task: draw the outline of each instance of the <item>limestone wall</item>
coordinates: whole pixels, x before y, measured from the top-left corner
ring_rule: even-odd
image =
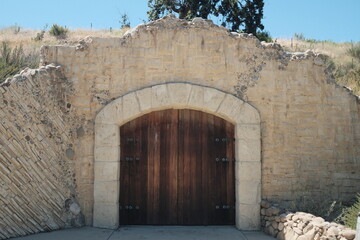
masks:
[[[232,33],[207,21],[196,19],[192,22],[169,18],[140,26],[128,33],[122,38],[87,38],[76,46],[59,46],[43,48],[43,64],[53,62],[64,65],[66,75],[74,85],[74,93],[69,99],[72,105],[78,109],[88,121],[92,121],[99,110],[105,105],[125,93],[149,86],[166,82],[188,82],[216,88],[235,95],[249,103],[259,110],[261,117],[262,151],[262,198],[278,200],[292,200],[304,195],[321,196],[325,195],[336,199],[345,199],[360,191],[360,107],[358,99],[344,88],[335,85],[326,73],[323,57],[310,52],[291,54],[287,53],[275,44],[262,44],[256,39],[245,34]],[[91,164],[94,158],[89,150],[94,138],[91,129],[77,146],[77,164]],[[92,177],[84,176],[77,181],[84,184],[82,199],[87,206],[91,206],[91,185],[86,181]],[[88,209],[86,216],[92,214]]]
[[[27,70],[4,84],[0,86],[0,231],[0,239],[73,226],[83,225],[83,218],[76,200],[76,189],[73,172],[72,145],[73,134],[70,130],[72,126],[66,121],[71,110],[67,106],[65,96],[71,86],[64,76],[59,66],[51,65],[37,70]]]
[[[324,66],[320,65],[316,58],[308,57],[308,59],[289,61],[285,69],[281,70],[278,61],[268,61],[259,74],[259,79],[256,86],[248,90],[249,102],[259,110],[262,120],[261,126],[262,134],[262,197],[274,200],[289,200],[303,197],[328,198],[344,200],[354,197],[354,192],[360,192],[360,108],[359,99],[350,93],[347,89],[335,85],[324,71]]]
[[[137,27],[121,38],[86,38],[75,46],[42,46],[42,65],[54,63],[62,66],[66,83],[61,83],[61,91],[53,87],[52,76],[44,74],[36,87],[29,88],[30,81],[18,81],[10,86],[11,90],[2,93],[2,99],[13,98],[14,106],[2,104],[1,116],[7,115],[2,131],[6,131],[18,121],[20,127],[29,126],[35,118],[41,127],[41,121],[50,122],[55,131],[32,128],[33,136],[26,132],[17,137],[21,149],[29,149],[27,135],[34,141],[45,139],[43,147],[34,147],[35,163],[56,166],[52,169],[41,167],[48,181],[55,180],[54,187],[64,196],[57,198],[60,206],[54,208],[60,211],[62,202],[73,194],[79,202],[87,224],[92,224],[93,205],[94,121],[97,113],[107,104],[126,93],[154,85],[169,82],[188,82],[218,89],[236,96],[252,105],[259,111],[261,118],[262,156],[262,198],[281,201],[292,200],[304,195],[327,196],[337,199],[347,199],[360,190],[360,101],[347,90],[334,84],[326,73],[323,57],[312,52],[289,54],[276,44],[262,44],[255,38],[246,34],[232,33],[205,20],[195,19],[189,22],[168,17],[161,20]],[[0,154],[4,155],[9,150],[3,150],[7,143],[1,143]],[[22,118],[28,115],[28,111],[32,112],[32,121]],[[7,166],[2,171],[11,175],[11,168]],[[28,165],[24,162],[14,169],[21,169]],[[14,133],[7,133],[5,139],[13,138]],[[6,157],[12,163],[14,158]],[[20,154],[14,154],[21,160]],[[29,97],[25,99],[24,91]],[[0,203],[5,202],[2,196]],[[71,158],[66,157],[66,151]],[[57,142],[59,136],[62,140]]]

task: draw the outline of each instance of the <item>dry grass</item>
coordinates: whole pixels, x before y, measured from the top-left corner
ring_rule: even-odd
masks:
[[[75,43],[87,36],[102,37],[121,37],[129,29],[116,29],[111,31],[108,29],[97,30],[83,29],[70,30],[67,35],[66,39],[59,40],[55,37],[46,32],[42,41],[35,41],[36,34],[40,32],[40,30],[26,29],[22,29],[17,33],[15,33],[15,26],[0,29],[0,42],[4,41],[8,41],[12,47],[22,44],[25,49],[30,48],[39,47],[42,45],[50,45],[68,43]],[[325,41],[314,43],[299,40],[283,39],[277,39],[276,42],[282,45],[286,50],[294,52],[312,50],[325,54],[333,58],[336,63],[351,61],[351,57],[345,52],[351,47],[351,43],[337,43]]]
[[[42,45],[73,44],[77,43],[80,40],[88,36],[99,37],[121,37],[129,29],[115,29],[111,31],[108,29],[97,30],[83,29],[69,30],[66,39],[58,39],[47,32],[45,32],[44,37],[41,41],[35,41],[36,35],[42,31],[40,30],[26,29],[20,29],[16,26],[12,26],[6,28],[0,29],[0,42],[7,41],[11,47],[22,45],[25,53],[38,52]],[[303,52],[309,49],[319,53],[322,53],[331,57],[332,61],[335,63],[336,69],[343,69],[350,64],[355,65],[354,69],[360,69],[360,62],[350,56],[347,51],[354,45],[351,43],[337,43],[329,41],[318,41],[303,39],[305,40],[291,39],[277,39],[276,42],[283,46],[284,49],[291,52]],[[347,75],[337,79],[340,85],[345,85],[353,89],[356,95],[360,95],[360,84],[359,73],[354,73],[349,79]]]
[[[277,39],[276,42],[283,46],[287,51],[296,52],[303,52],[307,50],[310,50],[330,56],[336,63],[342,63],[347,62],[353,59],[347,54],[347,50],[352,47],[352,43],[347,42],[343,43],[337,43],[329,41],[313,42],[304,41],[295,39]]]
[[[275,41],[281,45],[286,51],[293,52],[303,52],[307,50],[311,50],[317,53],[321,53],[330,57],[327,61],[327,67],[333,74],[337,83],[338,84],[352,89],[355,95],[360,96],[360,59],[352,57],[349,53],[349,48],[357,48],[360,46],[360,42],[356,43],[345,42],[343,43],[338,43],[330,41],[318,41],[311,39],[306,39],[300,40],[295,38],[293,39],[276,39]]]
[[[347,52],[350,48],[359,46],[360,43],[352,43],[348,42],[342,43],[337,43],[329,41],[319,41],[311,40],[303,39],[305,40],[300,40],[296,39],[279,39],[275,41],[283,46],[285,50],[293,52],[301,52],[305,51],[309,49],[319,53],[325,54],[331,58],[328,62],[329,66],[333,61],[333,73],[335,77],[336,82],[340,85],[346,86],[351,89],[355,95],[360,96],[360,60],[353,57]]]
[[[10,46],[13,47],[23,45],[25,51],[33,50],[38,49],[43,45],[50,45],[63,44],[67,43],[72,44],[76,43],[80,40],[88,36],[99,37],[121,37],[129,29],[116,29],[111,31],[109,30],[98,30],[82,29],[70,30],[67,35],[66,39],[58,39],[55,37],[50,35],[49,32],[45,32],[44,37],[42,41],[35,41],[36,34],[41,32],[41,30],[26,29],[22,29],[16,33],[15,27],[8,27],[6,28],[0,29],[0,42],[5,41],[9,42]]]

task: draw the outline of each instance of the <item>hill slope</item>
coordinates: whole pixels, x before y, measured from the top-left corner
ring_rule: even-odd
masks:
[[[69,31],[66,38],[60,39],[50,35],[49,32],[44,32],[42,40],[35,40],[38,34],[42,34],[40,30],[22,29],[16,26],[0,29],[0,83],[8,77],[15,74],[25,67],[36,68],[39,63],[39,52],[41,45],[74,44],[80,40],[87,36],[102,37],[120,37],[129,29],[105,30],[98,30],[80,29]],[[283,46],[284,49],[291,52],[302,52],[309,49],[329,56],[327,64],[329,69],[333,72],[336,82],[353,90],[356,95],[360,96],[360,58],[349,55],[349,49],[360,49],[360,43],[336,43],[329,41],[319,41],[312,39],[276,39],[276,42]],[[12,58],[18,55],[23,57],[22,61],[18,61]],[[9,63],[15,62],[15,66],[8,67]],[[6,60],[6,55],[9,55]],[[12,52],[8,53],[10,49]]]

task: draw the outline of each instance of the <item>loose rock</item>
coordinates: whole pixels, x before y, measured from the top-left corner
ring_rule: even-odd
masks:
[[[284,212],[284,210],[277,206],[271,206],[267,208],[262,207],[262,212],[266,214],[261,216],[264,222],[267,219],[262,225],[266,233],[272,236],[276,236],[278,239],[287,240],[289,239],[306,240],[354,240],[355,236],[355,231],[349,229],[345,229],[342,225],[332,222],[331,223],[327,222],[321,217],[317,217],[311,214],[303,212],[290,213],[290,212],[279,214],[280,212]]]
[[[341,233],[341,237],[342,236],[349,240],[353,240],[355,238],[356,232],[355,230],[346,229],[346,230],[341,231],[340,235]]]

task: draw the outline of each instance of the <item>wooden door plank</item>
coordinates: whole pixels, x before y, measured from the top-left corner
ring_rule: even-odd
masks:
[[[129,164],[125,159],[126,157],[129,153],[129,142],[126,140],[130,137],[129,134],[129,124],[125,124],[120,128],[120,132],[121,136],[120,143],[122,147],[121,152],[120,161],[121,159],[120,166],[120,202],[120,221],[120,225],[127,225],[129,220],[128,215],[128,211],[125,207],[129,205],[129,186],[130,182],[129,175]]]
[[[154,173],[153,180],[153,187],[154,191],[153,202],[153,220],[151,224],[153,224],[158,225],[160,221],[159,217],[160,205],[160,174],[161,164],[160,159],[161,161],[160,154],[161,154],[160,150],[161,138],[163,137],[161,134],[161,124],[162,117],[165,113],[162,111],[157,111],[159,112],[154,112],[155,117],[154,118],[154,127],[155,133],[153,137],[152,137],[154,144],[154,153],[153,158],[154,164],[153,175]]]
[[[178,152],[178,144],[179,138],[178,133],[179,125],[178,127],[179,110],[172,109],[171,114],[171,118],[169,146],[169,180],[170,190],[169,188],[170,194],[170,207],[169,211],[170,217],[168,223],[172,225],[177,224],[178,194],[177,190],[178,188]]]
[[[193,165],[193,177],[192,175],[193,183],[193,204],[191,204],[192,208],[191,212],[192,216],[192,221],[191,225],[202,225],[203,221],[202,216],[203,218],[202,209],[202,168],[202,145],[201,138],[202,134],[201,121],[201,116],[203,113],[199,111],[192,111],[192,133],[193,133],[192,137],[193,141],[192,141],[193,162],[192,167]]]
[[[147,219],[146,224],[150,224],[153,222],[154,214],[154,207],[153,203],[154,199],[154,166],[155,152],[154,137],[156,132],[156,128],[155,124],[156,124],[155,114],[149,114],[148,124],[147,133],[148,131],[146,142],[147,140],[147,150],[148,154],[147,159],[147,181],[148,183],[146,191],[147,193]]]
[[[177,184],[176,180],[177,176],[177,135],[176,133],[178,128],[177,123],[177,114],[178,110],[171,109],[169,110],[165,110],[161,120],[161,124],[160,159],[160,211],[159,224],[163,225],[176,224],[177,220]]]
[[[147,122],[148,116],[143,116],[140,118],[138,118],[132,121],[133,123],[132,129],[134,138],[133,147],[133,159],[130,163],[131,180],[131,187],[130,191],[133,191],[131,203],[133,209],[129,211],[130,223],[134,225],[145,224],[146,222],[146,203],[147,197],[146,193],[147,185],[147,161],[146,157],[147,153],[147,144],[143,136],[146,135],[147,129]]]
[[[171,172],[170,163],[170,156],[171,148],[170,150],[171,132],[171,120],[172,110],[166,110],[162,111],[163,114],[159,120],[160,128],[160,137],[161,135],[160,144],[160,176],[159,174],[160,182],[160,186],[159,195],[160,193],[159,202],[160,206],[159,211],[159,224],[164,225],[168,225],[170,220],[170,213],[171,205],[170,201],[171,197],[171,189],[170,176]]]
[[[221,143],[220,143],[222,162],[221,161],[220,168],[220,176],[221,182],[220,180],[221,188],[220,186],[221,199],[222,207],[227,206],[227,174],[228,162],[226,162],[227,155],[226,133],[225,123],[226,124],[225,120],[221,119],[219,119],[219,132],[221,139]],[[222,224],[226,223],[227,216],[229,210],[223,208],[222,211],[221,222]],[[224,158],[225,162],[223,162]]]
[[[215,137],[214,140],[215,156],[218,160],[219,161],[215,161],[215,189],[214,187],[215,192],[216,204],[219,208],[215,210],[215,214],[216,218],[213,220],[213,224],[221,224],[223,221],[223,211],[222,207],[224,203],[223,200],[223,186],[224,184],[222,170],[223,166],[222,159],[224,156],[223,145],[221,141],[222,141],[221,121],[218,117],[214,117],[214,133]]]
[[[184,110],[183,117],[184,138],[183,149],[183,201],[182,199],[183,205],[183,224],[187,224],[189,221],[189,208],[191,203],[190,199],[191,195],[190,190],[190,184],[191,184],[190,180],[191,174],[190,176],[191,166],[191,159],[189,151],[189,145],[190,145],[189,141],[190,137],[189,130],[189,118],[190,120],[189,112],[188,110]]]
[[[185,154],[184,156],[185,142],[185,125],[184,121],[185,115],[184,117],[185,112],[182,110],[178,112],[178,167],[177,192],[177,224],[182,225],[184,224],[184,208],[185,190],[184,183],[185,185],[184,173],[185,163],[184,165],[184,160]]]
[[[160,138],[159,141],[159,169],[159,205],[161,206],[159,209],[159,222],[156,224],[164,225],[167,219],[168,203],[168,181],[167,183],[168,178],[167,153],[168,153],[167,148],[168,148],[167,144],[168,138],[167,132],[168,122],[167,116],[168,114],[168,110],[165,110],[160,112],[162,113],[157,120],[159,127]]]
[[[219,164],[220,186],[221,186],[219,190],[220,194],[220,201],[222,205],[221,214],[221,218],[219,218],[220,222],[219,223],[225,224],[229,210],[225,208],[226,209],[223,208],[227,206],[227,189],[226,180],[227,176],[228,162],[226,162],[227,154],[226,149],[227,151],[226,142],[227,144],[226,133],[226,121],[222,119],[218,119],[219,123],[219,135],[221,139],[219,147],[220,155],[222,159],[221,158],[221,163]]]
[[[228,161],[228,166],[226,174],[227,180],[226,178],[227,192],[227,204],[232,207],[231,208],[228,212],[226,223],[230,225],[235,224],[235,170],[235,161],[230,161],[229,163]],[[226,154],[228,159],[235,160],[234,143],[234,125],[228,122],[225,122],[226,132],[226,138],[228,139],[227,144]]]
[[[143,225],[147,223],[147,206],[148,198],[147,200],[148,180],[148,141],[147,143],[148,137],[148,129],[149,115],[145,115],[139,119],[139,140],[140,140],[138,148],[140,152],[138,154],[140,159],[138,163],[140,168],[139,171],[141,186],[138,190],[139,212],[139,224]]]
[[[189,169],[187,174],[188,178],[189,186],[188,185],[189,197],[187,207],[187,216],[186,225],[195,225],[197,220],[195,216],[194,211],[196,211],[196,202],[197,198],[196,189],[196,157],[197,153],[196,148],[196,136],[197,132],[194,126],[195,117],[193,111],[187,109],[189,116],[187,130],[186,129],[187,134],[187,138],[186,140],[188,144],[186,149],[188,161]]]
[[[136,190],[137,186],[136,177],[137,177],[135,165],[134,160],[129,160],[128,163],[129,174],[128,191],[129,198],[128,203],[129,207],[128,214],[128,224],[134,224],[136,223],[135,219],[136,217],[133,209],[132,209],[136,201]],[[136,119],[127,124],[128,126],[129,135],[133,141],[129,141],[127,146],[126,153],[127,153],[125,157],[127,157],[133,159],[135,155],[136,152],[135,147],[135,141],[136,137],[135,135],[136,123]]]
[[[208,188],[208,203],[207,207],[208,211],[208,217],[207,221],[209,225],[213,225],[218,217],[217,215],[218,211],[215,206],[219,204],[217,200],[217,177],[216,173],[217,167],[217,163],[214,158],[218,157],[216,153],[217,148],[215,140],[216,136],[214,124],[215,119],[216,118],[212,115],[208,117],[208,136],[207,143],[208,147],[207,156],[208,162],[207,160]]]
[[[195,220],[193,214],[194,209],[195,211],[196,199],[196,184],[195,180],[196,166],[196,150],[194,146],[195,144],[195,135],[196,133],[194,127],[194,112],[190,110],[186,110],[188,115],[185,140],[187,144],[185,149],[187,161],[188,169],[187,173],[188,183],[188,196],[186,208],[187,217],[186,220],[186,225],[193,225]]]
[[[201,179],[202,183],[201,190],[202,188],[201,204],[202,202],[201,207],[202,225],[209,225],[209,220],[208,222],[209,214],[209,201],[209,188],[211,187],[209,183],[209,167],[211,167],[211,160],[208,155],[209,147],[209,125],[208,121],[209,117],[209,114],[203,113],[201,115],[201,122],[200,126],[201,130],[201,169],[202,175]]]

